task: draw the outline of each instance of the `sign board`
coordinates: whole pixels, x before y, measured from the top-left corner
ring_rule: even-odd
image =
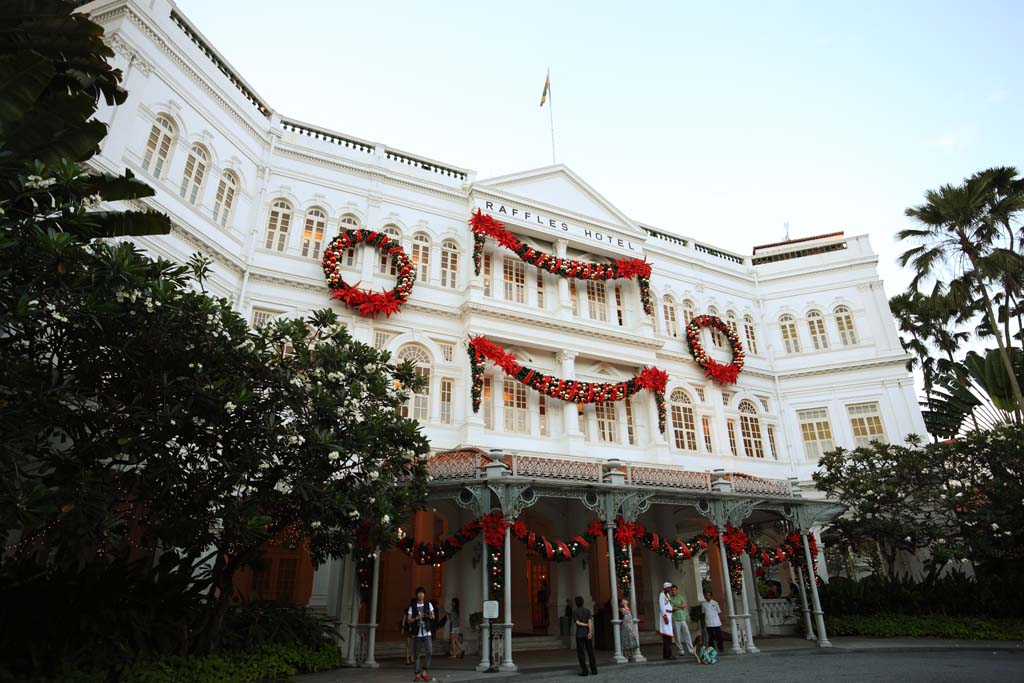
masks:
[[[494,619],[498,618],[499,612],[499,604],[497,600],[488,600],[483,602],[483,619]]]

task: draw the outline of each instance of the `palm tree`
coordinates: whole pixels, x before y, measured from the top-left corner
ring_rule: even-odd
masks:
[[[995,337],[1003,367],[1011,388],[1017,421],[1024,415],[1024,399],[1008,350],[1012,340],[1008,324],[1000,327],[990,287],[999,289],[1007,301],[1020,297],[1013,285],[1024,266],[1024,256],[1016,252],[1016,245],[1024,235],[1015,233],[1013,222],[1024,209],[1024,183],[1012,167],[998,167],[974,174],[959,185],[945,185],[927,192],[925,204],[906,209],[906,215],[917,220],[921,226],[898,231],[899,239],[916,241],[917,245],[905,251],[900,258],[901,265],[911,264],[915,272],[912,285],[916,290],[924,279],[937,279],[933,296],[940,295],[961,310],[978,310],[985,319],[987,330]],[[942,286],[943,275],[948,278],[948,286]]]

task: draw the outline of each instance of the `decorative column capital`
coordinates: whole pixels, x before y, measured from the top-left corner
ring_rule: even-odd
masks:
[[[557,354],[556,359],[561,363],[570,363],[574,362],[575,358],[579,355],[577,351],[571,350],[562,350]]]

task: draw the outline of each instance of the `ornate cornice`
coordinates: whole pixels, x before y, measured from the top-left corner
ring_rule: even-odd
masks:
[[[464,201],[466,197],[466,193],[460,189],[448,188],[442,185],[428,183],[390,173],[376,165],[364,164],[349,161],[343,157],[336,157],[332,159],[297,146],[283,143],[275,148],[275,154],[299,160],[304,162],[338,171],[362,176],[371,179],[382,180],[392,184],[404,187],[449,200]]]
[[[626,344],[636,347],[655,350],[661,349],[664,343],[659,340],[635,335],[619,333],[591,326],[581,327],[580,323],[548,318],[530,316],[473,302],[467,302],[460,307],[463,315],[477,314],[482,316],[554,330],[570,333],[575,335],[584,334],[590,337]]]
[[[168,43],[143,15],[139,14],[132,6],[126,4],[108,11],[90,17],[97,23],[102,24],[125,14],[131,22],[137,26],[153,41],[156,46],[173,60],[187,77],[195,83],[225,110],[236,122],[242,126],[255,137],[266,142],[267,132],[256,127],[244,116],[237,109],[234,104],[223,96],[210,84],[208,80],[190,66],[184,57]]]

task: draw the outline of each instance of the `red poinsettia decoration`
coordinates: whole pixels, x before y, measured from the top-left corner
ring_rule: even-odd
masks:
[[[597,537],[603,535],[603,524],[599,519],[595,518],[590,521],[586,529],[586,533],[591,536]]]
[[[707,315],[698,315],[687,324],[685,333],[688,345],[695,360],[702,369],[707,377],[721,385],[728,384],[735,384],[744,366],[745,356],[742,345],[737,332],[717,316]],[[706,351],[700,341],[700,332],[705,326],[718,330],[728,338],[733,352],[733,361],[727,365],[713,359]]]
[[[382,313],[388,317],[397,312],[408,299],[415,277],[415,266],[399,244],[393,241],[384,233],[362,230],[347,230],[336,237],[326,248],[322,261],[322,267],[333,298],[342,301],[350,308],[359,311],[362,316],[373,317]],[[340,271],[343,252],[359,244],[364,244],[376,248],[389,255],[397,272],[395,288],[374,293],[360,288],[358,283],[351,285],[345,282]]]
[[[716,539],[718,535],[718,530],[716,526],[712,525],[707,525],[703,531],[703,535],[711,539]]]
[[[482,335],[469,337],[469,350],[473,383],[473,410],[479,410],[484,368],[483,359],[489,359],[506,374],[527,386],[552,398],[579,404],[600,403],[624,400],[642,390],[652,391],[659,406],[659,428],[664,432],[663,413],[663,395],[668,377],[667,373],[655,367],[644,368],[641,373],[629,379],[615,383],[584,382],[559,378],[520,364],[517,357]]]
[[[484,535],[485,544],[493,548],[503,548],[505,532],[510,525],[504,518],[500,512],[493,512],[480,518],[480,525]]]
[[[525,524],[520,520],[516,520],[512,526],[512,532],[515,537],[520,540],[528,534],[528,530]]]
[[[646,314],[653,315],[653,303],[650,293],[651,264],[644,260],[626,257],[617,260],[613,263],[595,263],[557,257],[531,247],[520,240],[499,221],[477,209],[468,222],[474,234],[474,260],[476,275],[480,274],[484,239],[491,238],[504,248],[515,253],[521,260],[559,276],[587,280],[636,279],[640,286],[641,301]]]

